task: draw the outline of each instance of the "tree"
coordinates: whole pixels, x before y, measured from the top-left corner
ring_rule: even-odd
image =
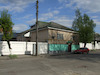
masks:
[[[90,17],[86,14],[85,13],[82,17],[80,10],[78,8],[75,13],[76,13],[76,17],[73,22],[72,29],[73,29],[79,33],[79,38],[80,42],[84,43],[84,47],[86,47],[86,43],[88,43],[92,41],[93,41],[94,35],[94,29],[96,25],[92,19],[90,19]]]
[[[12,27],[14,24],[11,19],[11,15],[9,13],[8,15],[8,10],[4,10],[1,12],[0,21],[0,29],[3,34],[3,40],[6,40],[8,44],[9,50],[11,49],[10,40],[11,39],[13,34],[12,31]]]

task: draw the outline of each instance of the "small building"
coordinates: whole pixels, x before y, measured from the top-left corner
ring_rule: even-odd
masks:
[[[94,41],[100,42],[100,34],[99,33],[95,33],[94,37]]]
[[[17,37],[18,33],[13,33],[12,39],[9,40],[11,41],[17,41]],[[2,37],[3,37],[3,33],[0,33],[0,41],[4,41]]]

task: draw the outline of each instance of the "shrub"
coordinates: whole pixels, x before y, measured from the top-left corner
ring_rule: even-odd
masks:
[[[13,59],[17,58],[17,55],[9,55],[9,58]]]
[[[97,51],[94,49],[90,50],[93,51]]]

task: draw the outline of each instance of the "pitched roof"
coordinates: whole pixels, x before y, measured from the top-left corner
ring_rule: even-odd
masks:
[[[38,21],[38,29],[47,28],[49,27],[61,29],[73,31],[75,30],[72,30],[72,29],[59,24],[54,22],[46,22]],[[30,31],[36,30],[36,26],[35,25],[37,24],[35,24],[30,27],[32,28],[23,32],[20,33],[26,33]]]
[[[39,21],[38,23],[38,27],[39,29],[43,28],[50,27],[61,29],[69,30],[74,31],[72,29],[59,24],[54,22],[45,22]],[[34,24],[33,27],[34,28],[36,28]]]
[[[48,28],[49,27],[51,27],[61,29],[69,30],[74,31],[72,29],[59,24],[54,22],[49,22]]]

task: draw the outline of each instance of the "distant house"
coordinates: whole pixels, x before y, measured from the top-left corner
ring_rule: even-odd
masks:
[[[95,33],[94,41],[100,42],[100,34],[99,33]]]
[[[48,42],[50,44],[66,44],[66,43],[71,41],[72,42],[76,44],[78,44],[79,40],[77,33],[78,32],[76,32],[70,28],[64,26],[56,23],[54,22],[43,22],[39,21],[38,24],[38,30],[39,28],[38,35],[38,41],[41,42]],[[17,39],[19,41],[28,41],[35,42],[36,40],[36,29],[35,25],[36,24],[32,25],[30,29],[18,34]]]
[[[19,33],[13,33],[12,39],[9,41],[17,41],[17,34]],[[4,34],[0,33],[0,41],[4,41],[2,37],[4,36],[2,35]]]
[[[0,34],[0,42],[2,39],[3,34],[1,32]]]

